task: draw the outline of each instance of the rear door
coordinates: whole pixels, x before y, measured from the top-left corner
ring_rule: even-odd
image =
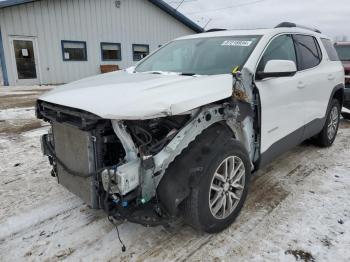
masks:
[[[261,80],[256,80],[255,83],[259,91],[261,103],[261,144],[262,162],[268,162],[282,152],[301,142],[303,127],[305,121],[304,117],[305,113],[303,101],[303,90],[299,88],[299,79],[297,75],[286,77],[274,77]],[[271,40],[258,64],[257,71],[262,71],[269,60],[290,60],[296,63],[296,53],[293,39],[291,35],[290,34],[280,35]]]
[[[295,43],[297,53],[298,67],[298,74],[304,94],[303,100],[305,109],[305,125],[304,140],[320,132],[324,125],[329,101],[333,90],[336,85],[340,83],[339,76],[341,77],[343,69],[340,62],[330,58],[324,48],[322,48],[322,43],[315,36],[297,34],[293,36]]]
[[[310,124],[311,122],[324,117],[329,98],[330,87],[334,78],[329,70],[327,61],[322,61],[322,54],[319,43],[314,36],[297,34],[293,36],[296,48],[298,65],[298,70],[299,88],[303,90],[304,95],[302,99],[304,104],[305,112],[305,125]]]

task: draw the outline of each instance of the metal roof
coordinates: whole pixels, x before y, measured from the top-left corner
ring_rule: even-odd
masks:
[[[17,5],[31,2],[33,2],[36,0],[7,0],[3,1],[0,1],[0,8],[8,7]]]
[[[162,10],[188,27],[194,31],[198,33],[204,32],[204,29],[182,14],[168,4],[162,0],[147,0]],[[6,0],[4,1],[0,1],[0,8],[10,7],[13,6],[27,3],[36,1],[34,0]]]
[[[147,0],[158,7],[176,19],[181,22],[185,25],[190,28],[194,31],[198,33],[204,32],[204,29],[182,14],[165,2],[161,0]]]

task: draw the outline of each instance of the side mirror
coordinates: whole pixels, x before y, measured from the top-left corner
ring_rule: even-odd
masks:
[[[272,77],[286,77],[295,75],[297,71],[297,68],[295,62],[290,60],[271,60],[266,63],[266,64],[263,72],[259,71],[256,74],[258,79],[262,79]]]

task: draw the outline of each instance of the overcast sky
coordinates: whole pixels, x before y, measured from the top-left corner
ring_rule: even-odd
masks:
[[[178,10],[203,27],[209,21],[206,29],[215,28],[240,29],[273,27],[283,21],[289,21],[318,28],[324,33],[333,37],[338,37],[346,36],[350,41],[350,0],[163,0],[176,7],[183,2]]]
[[[283,21],[288,21],[310,26],[316,27],[326,34],[333,37],[347,36],[350,41],[350,0],[184,0],[184,3],[180,6],[178,10],[202,26],[203,26],[211,19],[206,29],[215,28],[220,28],[237,29],[273,27]],[[183,0],[165,0],[175,8]]]

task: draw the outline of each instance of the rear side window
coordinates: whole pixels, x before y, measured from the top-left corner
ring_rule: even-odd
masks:
[[[329,58],[332,61],[339,61],[339,58],[337,53],[333,45],[331,40],[322,38],[321,40],[323,45],[325,48]]]
[[[311,36],[303,35],[295,35],[293,36],[294,38],[296,47],[298,64],[298,70],[304,70],[315,67],[316,66],[321,62],[322,58],[322,56],[320,48],[315,38]]]
[[[281,35],[272,40],[268,47],[267,48],[260,61],[258,66],[257,71],[263,71],[267,62],[271,60],[287,60],[294,61],[296,64],[296,55],[293,40],[291,36],[292,35]]]

